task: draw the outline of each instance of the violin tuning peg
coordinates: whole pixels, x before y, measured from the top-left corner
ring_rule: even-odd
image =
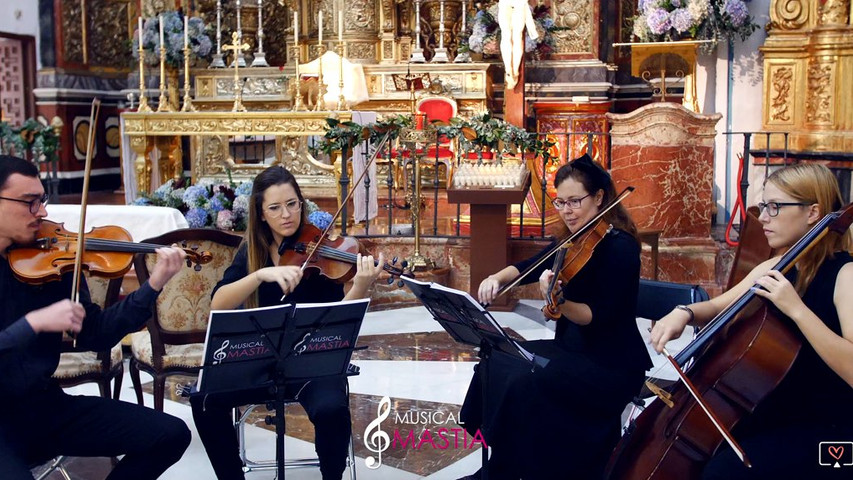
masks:
[[[391,261],[391,264],[394,265],[397,263],[398,259],[398,257],[396,256],[394,256]]]
[[[394,279],[393,277],[389,277],[387,280],[387,284],[390,285],[394,283]]]
[[[192,265],[192,263],[190,259],[188,258],[186,258],[186,265],[187,267],[191,267]]]
[[[187,244],[186,240],[184,240],[181,242],[181,246],[184,248],[187,248]]]
[[[404,269],[408,268],[408,261],[404,260],[403,260],[401,264],[402,268]]]
[[[195,264],[194,270],[197,271],[195,272],[201,271],[202,267],[201,264]]]
[[[401,280],[400,279],[397,283],[397,285],[399,288],[403,288],[404,286],[404,282]]]

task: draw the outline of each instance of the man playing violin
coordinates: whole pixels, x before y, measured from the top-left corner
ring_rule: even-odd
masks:
[[[733,301],[751,289],[790,320],[789,325],[801,336],[802,346],[791,368],[776,389],[736,426],[732,433],[751,461],[753,468],[746,468],[727,445],[721,448],[704,469],[704,479],[816,478],[847,473],[819,465],[817,452],[820,442],[853,441],[853,421],[850,412],[853,401],[853,260],[849,252],[852,246],[850,229],[843,235],[828,233],[798,260],[794,269],[786,275],[771,269],[788,250],[827,214],[842,208],[842,199],[837,181],[831,172],[823,165],[804,163],[779,169],[766,179],[759,217],[769,244],[779,255],[757,266],[738,284],[714,299],[677,308],[657,322],[651,333],[651,346],[660,353],[669,340],[679,337],[688,323],[701,326],[709,322]]]
[[[0,293],[3,307],[0,313],[0,366],[3,376],[0,386],[0,470],[3,478],[21,479],[32,478],[29,467],[59,455],[84,456],[124,456],[107,478],[155,479],[180,458],[190,442],[190,432],[182,421],[169,415],[129,403],[99,397],[67,395],[51,377],[59,362],[63,331],[76,334],[78,348],[92,350],[102,350],[112,347],[125,335],[141,328],[150,316],[155,299],[167,281],[182,268],[185,254],[181,249],[164,247],[157,250],[158,260],[149,280],[120,302],[103,311],[91,301],[85,281],[81,282],[79,304],[68,299],[73,274],[65,275],[61,281],[37,285],[26,284],[14,277],[8,262],[0,262]],[[45,208],[47,200],[37,167],[24,159],[0,155],[0,253],[5,259],[8,248],[33,242],[41,222],[47,215]]]
[[[565,283],[556,282],[560,298],[554,339],[522,343],[527,350],[550,360],[546,367],[530,371],[529,366],[504,358],[497,352],[479,365],[469,388],[461,414],[466,429],[471,433],[483,426],[488,446],[493,448],[487,471],[490,479],[598,478],[619,437],[620,413],[640,388],[651,362],[638,330],[635,318],[640,268],[640,249],[636,227],[623,206],[617,204],[601,220],[612,226],[596,246],[589,260]],[[585,155],[559,169],[554,180],[557,196],[553,202],[568,232],[576,233],[617,196],[610,175]],[[509,283],[554,249],[555,242],[533,258],[505,268],[483,280],[478,291],[480,302],[491,302],[502,285]],[[521,283],[531,283],[538,279],[543,298],[549,298],[554,272],[548,269],[553,259],[530,271]],[[499,392],[486,400],[492,413],[481,412],[481,371],[487,367],[491,391]]]
[[[266,169],[255,178],[249,202],[248,231],[232,263],[214,289],[211,309],[232,309],[242,307],[260,307],[284,304],[315,303],[365,298],[369,295],[369,288],[383,269],[384,257],[380,253],[377,264],[372,256],[357,255],[352,287],[345,294],[343,285],[318,274],[303,275],[301,265],[279,265],[281,254],[293,246],[300,237],[300,232],[308,221],[304,204],[305,200],[294,176],[282,166],[276,165]],[[346,378],[333,378],[297,386],[292,393],[300,392],[298,398],[315,428],[315,446],[323,479],[340,479],[345,469],[348,447],[351,436],[351,425]],[[244,475],[238,450],[239,446],[230,409],[237,406],[270,400],[266,387],[256,392],[241,393],[228,399],[219,398],[214,406],[197,396],[191,399],[196,426],[218,479],[243,479]]]

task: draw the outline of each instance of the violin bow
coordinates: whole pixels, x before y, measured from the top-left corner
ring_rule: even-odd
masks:
[[[622,192],[607,205],[600,210],[598,214],[585,224],[576,232],[570,235],[544,255],[536,262],[523,271],[514,279],[499,289],[495,296],[495,300],[517,285],[531,272],[537,268],[556,252],[579,237],[586,233],[613,208],[620,203],[636,189],[632,185],[625,188]],[[491,303],[484,303],[482,307],[487,308]]]
[[[71,300],[75,303],[79,301],[79,288],[82,271],[82,259],[85,248],[85,230],[88,192],[91,170],[91,166],[94,148],[94,141],[97,121],[101,103],[98,98],[94,98],[92,102],[89,120],[89,125],[85,166],[83,187],[81,199],[81,207],[79,223],[77,244],[72,285]],[[76,349],[76,336],[71,334],[73,341],[73,345]]]
[[[305,260],[299,270],[304,271],[314,254],[337,220],[343,208],[352,196],[356,188],[361,182],[372,164],[390,138],[391,131],[389,130],[380,140],[376,148],[365,165],[364,169],[358,179],[353,183],[353,187],[343,200],[341,201],[339,206],[328,225],[323,230],[317,240],[311,245]],[[342,169],[346,169],[346,159],[342,158],[341,163]],[[281,297],[280,301],[284,301],[286,294]]]

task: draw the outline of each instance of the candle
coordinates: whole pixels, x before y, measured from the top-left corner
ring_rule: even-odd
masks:
[[[189,44],[188,35],[188,17],[184,15],[184,48],[188,48]]]
[[[164,30],[163,17],[161,13],[158,18],[159,24],[159,36],[160,46],[161,48],[165,48],[164,39]]]
[[[379,9],[379,31],[381,34],[384,30],[384,9],[381,3],[380,2]]]
[[[143,21],[142,17],[138,17],[138,28],[139,48],[143,48]]]
[[[338,21],[338,41],[342,43],[343,31],[343,12],[339,10]]]
[[[323,11],[321,10],[319,11],[318,26],[318,44],[322,45],[323,39]]]
[[[294,11],[293,14],[293,21],[294,41],[294,45],[298,45],[298,12]]]

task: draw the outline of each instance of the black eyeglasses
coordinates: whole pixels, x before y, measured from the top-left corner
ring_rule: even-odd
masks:
[[[582,197],[565,200],[558,198],[554,199],[552,203],[557,210],[562,210],[565,206],[569,206],[572,209],[576,209],[581,208],[582,200],[590,196],[592,194],[587,194]]]
[[[30,200],[25,200],[6,197],[0,196],[0,199],[18,202],[28,205],[30,213],[34,215],[37,214],[42,205],[48,205],[49,195],[46,193],[41,196]]]
[[[797,202],[759,202],[757,205],[760,212],[766,209],[767,212],[770,217],[776,217],[779,213],[780,207],[787,206],[804,206],[809,205],[809,203]]]

